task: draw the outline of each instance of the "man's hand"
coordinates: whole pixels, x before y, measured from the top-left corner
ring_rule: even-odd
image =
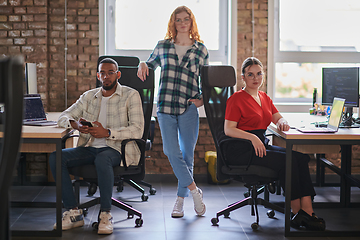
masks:
[[[104,138],[109,137],[109,133],[107,129],[104,128],[100,122],[96,121],[94,121],[93,123],[92,121],[93,127],[88,127],[88,133],[90,133],[93,137],[98,138]]]
[[[89,128],[92,128],[81,124],[82,121],[87,121],[86,119],[82,118],[81,117],[78,121],[70,120],[70,123],[73,129],[75,129],[82,133],[86,134],[89,133]]]

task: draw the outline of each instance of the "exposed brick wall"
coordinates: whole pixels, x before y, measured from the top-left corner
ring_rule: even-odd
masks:
[[[65,108],[65,0],[53,0],[49,1],[41,0],[0,0],[0,56],[24,55],[25,62],[37,63],[38,89],[47,111],[63,111]],[[97,59],[99,54],[98,45],[99,40],[98,31],[99,27],[98,0],[80,0],[78,1],[67,1],[67,58],[68,106],[75,102],[82,92],[95,87],[95,78]]]
[[[170,164],[167,158],[163,152],[163,149],[161,135],[158,123],[156,121],[154,140],[151,150],[146,153],[147,156],[149,156],[146,160],[146,172],[150,174],[160,173],[167,174],[172,173],[172,169]],[[215,147],[211,133],[209,129],[207,121],[205,118],[201,118],[199,126],[199,135],[197,143],[195,148],[194,163],[194,174],[205,174],[207,170],[207,166],[204,160],[206,150],[207,151],[215,151]]]
[[[48,92],[48,82],[49,74],[48,69],[49,65],[48,58],[48,10],[47,1],[43,0],[30,0],[26,1],[14,0],[10,1],[6,0],[0,0],[0,56],[23,55],[25,62],[37,63],[38,87],[38,91],[42,96],[45,106],[47,106]]]
[[[238,0],[238,12],[237,10],[238,17],[237,22],[238,26],[237,31],[238,31],[237,54],[237,90],[241,89],[244,85],[244,84],[241,78],[241,66],[244,60],[248,57],[254,56],[260,60],[263,64],[265,73],[267,70],[267,57],[268,35],[267,33],[268,29],[268,0],[254,0],[254,4],[252,4],[252,0]],[[266,79],[261,90],[266,91]],[[254,12],[254,27],[252,26],[253,14]],[[254,11],[251,9],[254,8]]]
[[[98,0],[82,0],[78,1],[67,1],[67,49],[67,89],[68,95],[67,100],[67,107],[76,101],[83,92],[95,87],[96,66],[99,53],[98,47],[99,38],[98,31],[99,27],[98,10]],[[50,32],[49,51],[50,75],[49,82],[50,102],[49,111],[61,111],[65,109],[65,66],[64,62],[65,54],[65,2],[63,1],[49,1],[49,6],[51,14],[48,19]]]
[[[65,77],[65,0],[60,0],[0,0],[0,56],[23,55],[26,62],[37,62],[38,86],[38,91],[42,96],[47,111],[63,111],[65,107],[64,81]],[[97,60],[99,53],[99,37],[98,0],[83,0],[73,1],[67,0],[67,31],[68,35],[67,42],[68,48],[67,52],[68,106],[72,104],[85,91],[95,87],[95,77]],[[240,75],[241,65],[244,59],[252,55],[252,48],[254,47],[254,56],[260,59],[264,65],[265,71],[267,66],[267,47],[268,43],[267,34],[267,11],[268,7],[267,0],[254,0],[254,45],[252,40],[253,36],[252,19],[252,0],[238,0],[238,48],[237,57],[238,89],[242,86]],[[163,152],[160,132],[158,124],[156,124],[155,137],[152,150],[147,153],[147,173],[172,173],[171,167]],[[194,173],[206,173],[206,165],[204,161],[204,155],[206,151],[216,151],[206,119],[200,119],[199,139],[195,151],[195,164]],[[360,172],[360,146],[353,146],[354,172]],[[338,164],[340,161],[338,153],[327,157]],[[262,90],[266,90],[266,83]]]

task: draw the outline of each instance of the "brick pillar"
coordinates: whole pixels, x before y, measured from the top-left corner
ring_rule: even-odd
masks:
[[[50,111],[63,111],[65,108],[65,76],[67,79],[67,107],[74,103],[82,93],[95,87],[96,83],[96,67],[98,56],[98,28],[98,1],[92,0],[82,0],[78,1],[67,1],[67,56],[67,78],[65,75],[65,8],[65,1],[50,1],[50,7],[51,15],[49,20],[51,32],[49,51],[50,59],[50,69],[51,75],[49,80],[50,84],[51,104]]]
[[[255,0],[253,5],[251,0],[238,0],[238,48],[238,53],[237,60],[238,64],[237,69],[237,90],[241,89],[244,85],[241,79],[241,66],[243,61],[248,57],[253,56],[252,50],[254,49],[254,57],[258,58],[263,64],[265,73],[267,69],[267,56],[268,36],[267,32],[268,26],[268,5],[267,0]],[[266,78],[264,83],[261,89],[266,92]],[[252,22],[253,14],[254,16],[254,28],[253,30]],[[252,36],[254,31],[254,37]]]

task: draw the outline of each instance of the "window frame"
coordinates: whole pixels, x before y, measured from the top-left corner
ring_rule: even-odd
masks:
[[[227,54],[227,64],[232,65],[236,70],[237,64],[237,1],[231,0],[220,0],[223,1],[227,1],[227,10],[228,14],[227,21],[227,34],[223,34],[227,36],[227,50],[226,48]],[[105,37],[109,30],[108,26],[106,24],[106,20],[109,16],[109,12],[105,11],[107,8],[107,2],[110,0],[99,0],[99,56],[107,54],[105,50],[106,48],[106,44]],[[199,108],[199,115],[202,119],[206,117],[205,111],[203,106]],[[156,116],[156,103],[154,103],[153,110],[153,116]],[[209,56],[212,62],[213,55]],[[147,57],[151,54],[150,50]]]
[[[301,101],[301,99],[294,99],[286,98],[284,99],[274,98],[275,94],[275,67],[276,63],[284,63],[288,62],[301,63],[355,63],[359,62],[360,56],[360,52],[306,52],[284,51],[280,51],[279,45],[280,41],[279,30],[279,4],[281,0],[269,0],[268,5],[268,34],[269,32],[268,41],[268,89],[268,94],[273,100],[275,105],[278,107],[279,111],[286,112],[295,112],[307,112],[311,104],[307,99]]]
[[[117,0],[104,0],[104,23],[105,29],[106,34],[104,40],[104,54],[108,55],[131,56],[136,56],[140,58],[140,61],[146,61],[152,52],[152,50],[119,50],[115,49],[115,21],[114,17],[115,1]],[[230,14],[229,10],[230,0],[219,0],[219,16],[220,20],[219,27],[219,50],[209,50],[210,60],[213,62],[222,62],[222,64],[229,64],[229,50],[228,52],[229,44],[229,35],[227,34],[229,30],[229,19],[228,14]]]

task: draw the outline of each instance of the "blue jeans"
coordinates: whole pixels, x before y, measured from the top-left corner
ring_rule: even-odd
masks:
[[[111,200],[114,183],[114,179],[113,166],[120,165],[121,154],[115,149],[108,147],[99,148],[89,147],[78,147],[76,148],[62,149],[62,198],[65,209],[71,209],[78,206],[74,192],[72,182],[67,168],[79,166],[95,164],[98,177],[98,184],[100,192],[100,207],[101,211],[111,211]],[[50,167],[55,180],[56,178],[56,157],[55,152],[50,154],[49,161]]]
[[[194,151],[198,136],[199,126],[199,117],[197,107],[192,103],[182,115],[173,115],[161,113],[157,113],[160,128],[162,137],[163,147],[164,154],[168,157],[169,161],[178,180],[178,190],[177,195],[180,197],[187,197],[189,194],[189,189],[187,188],[193,181]]]

